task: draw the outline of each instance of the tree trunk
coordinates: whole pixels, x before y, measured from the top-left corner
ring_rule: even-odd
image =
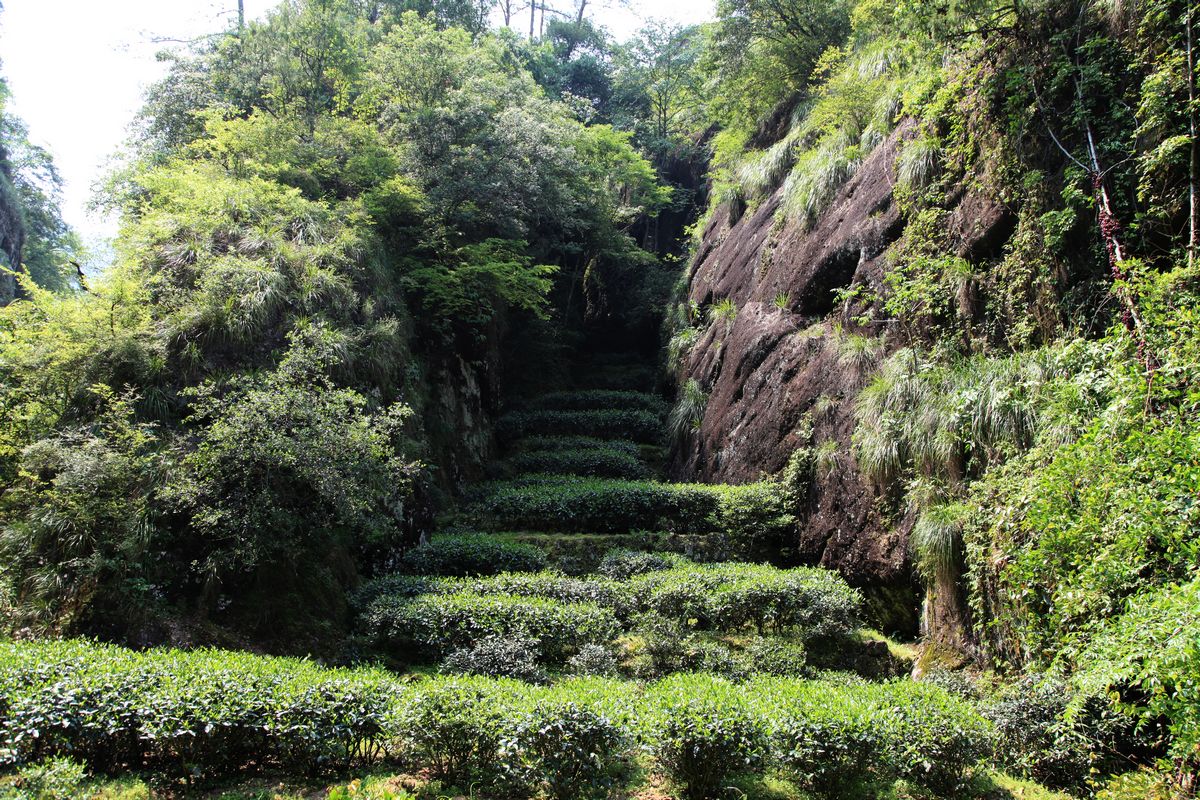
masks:
[[[530,15],[529,39],[532,43],[535,35],[537,4],[536,0],[531,0],[530,7]]]
[[[239,33],[243,31],[245,23],[245,19],[244,0],[238,0],[238,29]]]

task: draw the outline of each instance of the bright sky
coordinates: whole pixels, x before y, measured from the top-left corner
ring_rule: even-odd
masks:
[[[89,241],[112,234],[116,221],[96,218],[85,210],[95,181],[101,176],[111,155],[121,146],[147,86],[162,75],[163,69],[153,55],[168,46],[161,39],[183,40],[226,28],[237,0],[4,0],[0,20],[0,67],[12,91],[11,109],[28,123],[33,141],[50,149],[65,180],[64,216]],[[712,17],[715,0],[630,0],[627,8],[612,5],[595,15],[619,39],[627,38],[646,18],[667,19],[685,23],[702,22]],[[244,0],[248,17],[258,17],[275,4],[277,0]]]

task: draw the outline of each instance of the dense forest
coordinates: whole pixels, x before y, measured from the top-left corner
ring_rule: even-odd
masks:
[[[1196,41],[1200,9],[1186,0],[719,0],[710,24],[649,23],[625,42],[608,33],[604,5],[496,0],[284,0],[272,10],[170,53],[96,202],[121,219],[111,264],[96,274],[60,209],[62,181],[51,156],[0,103],[0,798],[648,799],[1190,798],[1200,791],[1200,145]]]

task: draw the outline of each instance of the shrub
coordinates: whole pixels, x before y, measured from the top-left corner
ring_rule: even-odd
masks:
[[[616,656],[608,647],[596,644],[586,644],[581,647],[577,653],[568,660],[566,665],[569,672],[579,675],[589,675],[609,677],[617,674],[619,666]]]
[[[698,637],[689,637],[685,644],[681,667],[685,671],[708,673],[733,680],[742,680],[749,673],[744,664],[737,659],[729,647],[719,642],[702,640]]]
[[[538,664],[538,642],[528,639],[491,636],[482,639],[467,647],[451,652],[442,664],[442,672],[491,677],[507,677],[530,683],[544,683],[547,679],[546,673]]]
[[[766,740],[760,725],[732,698],[724,696],[719,703],[709,699],[678,699],[667,704],[653,730],[651,749],[660,768],[674,781],[682,786],[685,800],[708,800],[717,797],[729,778],[735,775],[755,771],[764,760]]]
[[[803,783],[826,794],[867,777],[888,784],[901,777],[938,796],[953,796],[965,784],[967,772],[986,755],[991,743],[991,727],[969,704],[937,688],[904,680],[883,684],[862,682],[800,681],[764,677],[751,679],[745,690],[754,711],[768,725],[775,752],[782,766]]]
[[[596,678],[572,678],[548,687],[487,678],[438,677],[406,682],[376,670],[325,670],[307,662],[214,651],[133,651],[82,642],[0,644],[0,750],[6,767],[24,768],[67,755],[93,770],[149,769],[172,777],[214,779],[266,767],[306,772],[368,766],[384,754],[385,743],[414,770],[429,770],[433,778],[495,795],[531,795],[535,778],[552,797],[581,797],[600,792],[634,735],[657,759],[662,771],[686,788],[686,797],[714,797],[729,777],[772,761],[807,786],[829,794],[864,776],[888,783],[900,777],[933,794],[952,795],[991,746],[990,727],[969,705],[936,687],[904,681],[889,683],[804,681],[755,675],[739,685],[710,674],[683,674],[643,686]],[[677,658],[710,663],[725,660],[715,646],[684,635],[679,625],[659,620],[677,640]]]
[[[791,688],[776,708],[774,717],[773,744],[781,766],[804,785],[831,796],[840,787],[887,770],[881,759],[881,747],[885,731],[877,708],[853,692],[836,690],[820,684],[802,685]]]
[[[542,395],[531,404],[537,410],[600,410],[614,408],[618,409],[643,411],[663,417],[666,413],[666,405],[662,398],[652,394],[632,391],[593,389],[557,392]]]
[[[640,447],[636,442],[617,439],[607,439],[583,436],[530,436],[522,439],[517,443],[521,451],[547,451],[601,449],[617,451],[636,457],[641,453]]]
[[[369,581],[351,595],[351,606],[360,613],[368,608],[372,602],[382,596],[399,597],[414,597],[437,591],[441,583],[438,578],[430,576],[403,574],[388,575]]]
[[[214,778],[236,774],[250,765],[274,765],[301,773],[370,764],[380,756],[386,715],[395,697],[396,687],[382,672],[325,670],[306,662],[215,651],[152,651],[141,653],[81,642],[0,644],[0,748],[5,760],[21,765],[67,754],[97,770],[150,766],[173,775]]]
[[[744,651],[744,661],[746,669],[752,672],[780,677],[803,677],[807,672],[806,651],[802,644],[784,640],[756,637]]]
[[[635,665],[635,671],[641,677],[658,677],[678,671],[682,668],[687,649],[687,635],[679,622],[656,614],[648,614],[638,619],[634,626],[634,630],[641,640],[641,649],[644,656],[644,663]]]
[[[535,572],[545,569],[547,561],[544,551],[532,545],[506,542],[484,535],[439,537],[408,551],[403,555],[401,564],[404,571],[420,575],[451,576],[469,576],[490,575],[505,572]]]
[[[608,552],[601,561],[597,570],[600,574],[615,580],[626,580],[637,575],[670,569],[680,559],[659,553],[625,550],[621,549]]]
[[[994,724],[996,732],[995,753],[996,761],[1017,773],[1054,788],[1079,789],[1084,786],[1097,755],[1093,749],[1098,745],[1079,722],[1067,721],[1066,713],[1073,694],[1069,686],[1057,679],[1035,676],[1029,676],[1001,691],[983,709],[983,714]]]
[[[623,733],[613,721],[591,710],[571,702],[542,702],[518,720],[513,740],[524,767],[544,783],[548,795],[557,800],[570,800],[606,797],[613,782],[623,748]]]
[[[713,518],[718,508],[718,499],[711,490],[697,486],[567,477],[497,483],[486,499],[475,508],[476,512],[500,527],[514,530],[531,529],[565,532],[625,533],[636,530],[655,530],[672,529],[682,532],[707,532],[714,528]]]
[[[454,650],[469,647],[488,637],[522,637],[536,641],[540,658],[546,663],[562,663],[583,645],[609,642],[619,634],[619,626],[612,610],[585,603],[563,603],[542,598],[499,595],[483,596],[471,593],[401,598],[382,597],[371,605],[364,616],[365,627],[370,635],[397,655],[410,654],[419,658],[436,659]]]
[[[658,414],[638,409],[605,408],[582,410],[539,410],[512,412],[503,416],[499,421],[497,429],[501,437],[510,441],[529,435],[581,435],[591,437],[615,439],[628,439],[642,443],[655,443],[661,439],[663,431],[662,421]]]
[[[976,766],[991,751],[992,727],[966,702],[934,687],[908,681],[899,681],[883,686],[881,703],[893,713],[895,728],[890,732],[884,753],[885,760],[899,776],[937,794],[951,795],[965,787],[967,771]]]
[[[718,508],[714,529],[729,537],[736,551],[746,558],[775,558],[782,551],[791,547],[796,535],[797,521],[792,511],[788,493],[779,482],[765,481],[751,484],[710,486],[709,490],[717,496]]]
[[[637,576],[629,580],[630,602],[635,610],[654,613],[685,623],[690,621],[702,629],[734,631],[753,625],[758,631],[793,631],[807,638],[842,635],[855,628],[861,604],[860,595],[835,573],[828,570],[807,568],[783,570],[768,566],[730,563],[726,564],[684,566]]]
[[[719,533],[728,536],[735,550],[748,555],[776,554],[794,538],[796,519],[788,509],[787,492],[777,483],[767,482],[737,486],[694,484],[666,484],[647,481],[628,481],[562,476],[529,476],[522,479],[492,484],[472,511],[483,523],[497,529],[573,532],[625,533],[641,530],[666,530],[678,533],[705,534]]]
[[[591,477],[614,478],[635,480],[647,477],[650,472],[637,454],[630,455],[624,448],[586,448],[584,449],[528,450],[517,453],[509,462],[516,471],[530,473],[563,474]]]
[[[552,571],[534,573],[507,573],[485,578],[446,581],[442,584],[451,592],[486,595],[508,595],[520,597],[542,598],[569,603],[591,603],[622,611],[627,604],[628,589],[620,583],[593,576],[575,577]]]
[[[470,786],[475,784],[494,785],[508,777],[501,768],[501,743],[505,735],[501,705],[493,695],[473,684],[451,682],[417,693],[401,711],[399,718],[409,756],[413,763],[429,770],[434,777],[457,786]]]
[[[508,573],[474,578],[454,577],[432,577],[408,575],[389,575],[368,583],[356,594],[356,605],[364,610],[375,600],[382,597],[411,598],[429,594],[509,595],[519,597],[544,598],[567,602],[588,602],[619,609],[626,605],[627,588],[618,582],[596,577],[583,578],[570,576],[554,571],[529,573]]]

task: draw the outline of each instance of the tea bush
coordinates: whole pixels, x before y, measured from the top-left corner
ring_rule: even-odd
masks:
[[[399,657],[405,655],[426,660],[436,660],[454,650],[468,647],[487,637],[522,637],[536,641],[540,660],[548,664],[561,664],[584,644],[600,644],[610,642],[619,634],[620,627],[612,611],[589,603],[564,603],[542,598],[503,595],[483,596],[471,593],[424,595],[414,598],[380,597],[363,614],[363,625],[368,634],[386,650]]]
[[[782,570],[764,565],[733,564],[687,566],[635,576],[629,582],[634,609],[686,622],[691,621],[699,628],[732,631],[753,625],[760,633],[769,630],[777,632],[792,631],[808,638],[846,634],[856,626],[861,606],[861,596],[835,573],[827,570],[804,568]]]
[[[885,751],[885,760],[899,776],[941,796],[948,796],[964,789],[968,772],[985,758],[992,748],[993,728],[967,703],[939,689],[908,681],[898,681],[887,685],[867,687],[883,699],[876,704],[896,716],[894,733],[889,736]]]
[[[757,636],[745,649],[743,656],[745,667],[750,672],[780,677],[795,678],[804,677],[808,671],[805,647],[801,643]]]
[[[368,583],[357,594],[359,608],[366,608],[374,600],[382,597],[409,598],[430,594],[510,595],[516,597],[542,598],[571,603],[586,602],[621,609],[627,606],[628,588],[621,583],[597,577],[575,577],[552,571],[525,573],[508,573],[476,578],[444,578],[402,575],[389,575]]]
[[[1031,778],[1049,787],[1083,792],[1094,771],[1119,771],[1119,765],[1102,763],[1119,751],[1117,740],[1124,738],[1129,746],[1132,721],[1123,718],[1111,708],[1106,694],[1091,698],[1081,697],[1077,691],[1063,680],[1052,676],[1031,674],[1001,689],[983,705],[981,713],[995,725],[995,760],[1014,773]]]
[[[806,684],[791,688],[779,700],[773,719],[772,741],[780,766],[802,784],[824,794],[848,782],[886,773],[887,766],[882,759],[883,738],[886,734],[877,707],[854,691],[841,691],[819,684]]]
[[[519,452],[530,451],[548,451],[602,449],[616,451],[635,457],[640,456],[641,448],[638,443],[627,440],[565,435],[551,436],[528,436],[514,443]]]
[[[611,720],[595,711],[572,702],[542,701],[516,721],[512,743],[522,766],[533,781],[543,783],[548,796],[557,800],[583,800],[606,797],[615,782],[622,755],[627,748],[623,731]]]
[[[384,672],[321,669],[307,662],[216,651],[138,653],[84,642],[41,642],[0,644],[0,752],[7,761],[24,764],[67,755],[101,771],[127,764],[148,767],[173,775],[216,777],[232,774],[252,762],[302,773],[374,763],[382,754],[382,736],[387,712],[398,689]]]
[[[659,396],[642,392],[617,390],[587,389],[583,390],[555,392],[543,395],[531,403],[532,408],[540,410],[600,410],[613,408],[617,409],[643,411],[657,415],[661,419],[667,415],[667,403]]]
[[[546,569],[547,559],[543,550],[531,545],[507,542],[485,535],[459,535],[455,536],[440,536],[405,552],[401,560],[401,571],[419,575],[450,576],[470,576],[489,575],[505,572],[533,572]]]
[[[673,530],[677,532],[711,532],[714,527],[714,519],[719,507],[717,497],[705,488],[695,486],[569,477],[546,478],[513,481],[493,485],[489,494],[474,510],[484,520],[501,529],[574,532],[625,533],[637,530]]]
[[[639,530],[667,530],[675,533],[726,534],[735,551],[751,556],[782,548],[795,531],[795,519],[787,510],[786,493],[779,484],[769,482],[739,486],[696,484],[666,484],[647,481],[629,481],[543,475],[492,484],[481,501],[471,510],[482,522],[496,529],[514,530],[533,529],[559,532],[626,533]]]
[[[588,644],[582,646],[577,654],[568,659],[566,665],[568,672],[579,675],[589,675],[609,677],[617,674],[619,666],[617,658],[610,648],[600,645]]]
[[[434,777],[459,787],[480,784],[491,786],[504,783],[509,776],[502,765],[501,744],[505,734],[503,705],[496,693],[473,682],[450,681],[416,693],[399,711],[398,718],[407,760],[413,765],[427,768]]]
[[[442,672],[500,678],[511,678],[534,684],[545,683],[549,678],[538,662],[538,643],[530,639],[490,636],[482,639],[467,647],[452,651],[442,663]]]
[[[625,439],[647,444],[659,442],[664,436],[662,419],[658,414],[638,409],[604,408],[580,410],[536,410],[512,412],[501,417],[497,425],[497,430],[502,439],[510,441],[531,435],[579,435],[598,438]]]
[[[538,450],[523,450],[510,459],[511,466],[519,472],[575,475],[579,476],[636,480],[648,477],[650,472],[638,455],[629,453],[621,448],[595,448],[580,449]]]
[[[670,569],[683,558],[662,553],[626,550],[622,549],[608,552],[601,561],[597,570],[602,575],[617,580],[626,580],[637,575]]]
[[[481,677],[400,678],[380,671],[323,669],[309,662],[216,651],[133,651],[85,642],[0,643],[0,751],[5,767],[35,772],[48,760],[67,757],[93,771],[145,770],[174,779],[218,779],[255,769],[276,768],[298,773],[366,767],[382,760],[488,796],[528,796],[540,790],[556,797],[598,797],[636,745],[656,757],[656,767],[683,786],[687,797],[713,797],[736,774],[778,768],[807,786],[836,797],[840,786],[868,777],[883,784],[902,778],[935,796],[954,796],[992,745],[990,726],[968,704],[938,688],[906,681],[887,683],[809,681],[751,675],[741,683],[706,674],[684,674],[642,685],[599,678],[567,678],[548,686]]]
[[[713,682],[668,680],[654,687],[649,700],[655,707],[646,723],[645,734],[660,769],[683,789],[683,796],[689,800],[705,800],[719,796],[727,781],[735,775],[756,772],[765,761],[768,751],[768,740],[761,720],[747,710],[730,684]]]
[[[823,791],[867,775],[887,785],[900,777],[938,796],[953,796],[964,786],[970,771],[986,757],[992,744],[992,727],[968,704],[938,688],[903,680],[884,684],[856,683],[841,685],[824,681],[800,681],[757,677],[749,682],[745,694],[768,724],[779,763],[803,783]]]

